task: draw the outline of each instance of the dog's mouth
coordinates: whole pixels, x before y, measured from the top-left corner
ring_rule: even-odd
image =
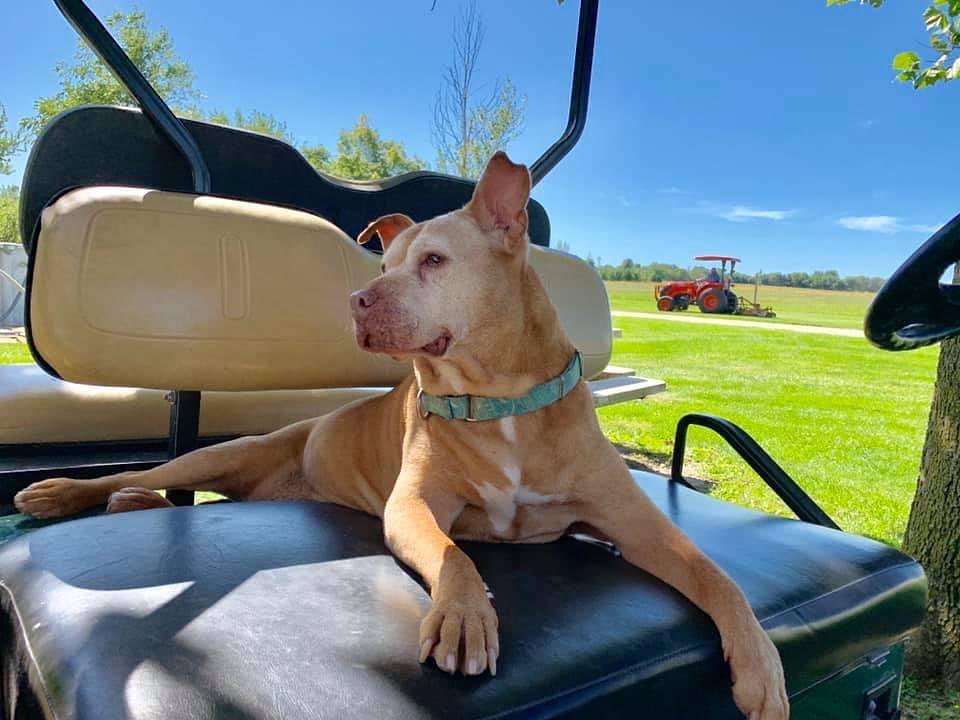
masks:
[[[368,332],[358,333],[359,343],[363,349],[372,352],[384,352],[392,355],[396,353],[400,355],[423,354],[438,358],[443,356],[449,348],[452,338],[449,332],[444,331],[441,335],[429,343],[413,350],[392,349],[383,345],[375,340],[373,334]]]

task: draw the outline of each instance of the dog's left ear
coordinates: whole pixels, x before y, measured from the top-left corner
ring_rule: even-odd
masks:
[[[360,245],[368,242],[374,234],[379,235],[384,252],[388,249],[393,240],[403,231],[416,223],[406,215],[397,213],[383,216],[373,221],[358,235],[357,241]]]
[[[523,247],[528,225],[528,214],[526,209],[531,187],[531,177],[525,165],[513,163],[504,151],[499,151],[491,157],[478,182],[471,200],[466,207],[483,229],[489,231],[496,229],[504,230],[504,248],[509,252],[515,252]]]

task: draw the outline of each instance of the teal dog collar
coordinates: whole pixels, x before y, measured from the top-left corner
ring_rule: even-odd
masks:
[[[438,396],[429,394],[420,389],[417,395],[417,408],[422,419],[434,414],[449,420],[463,420],[471,422],[500,419],[536,411],[559,401],[573,390],[582,376],[582,359],[578,350],[565,370],[558,376],[532,388],[526,395],[515,398],[502,398],[466,395],[454,396]]]

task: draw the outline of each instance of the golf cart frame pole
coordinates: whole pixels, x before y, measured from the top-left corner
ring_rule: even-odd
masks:
[[[170,142],[185,159],[191,170],[194,192],[207,194],[211,189],[210,174],[199,147],[193,137],[151,85],[97,17],[82,0],[53,0],[59,10],[74,29],[136,100],[143,113],[162,136]]]
[[[562,135],[531,165],[530,169],[533,186],[537,185],[573,148],[580,139],[586,123],[596,35],[599,0],[581,0],[572,84],[568,124]]]
[[[191,171],[193,190],[200,195],[211,191],[211,180],[209,170],[195,139],[167,105],[97,17],[82,0],[54,0],[56,6],[74,29],[135,99],[146,117],[161,136],[167,139],[186,161]],[[196,449],[198,445],[201,396],[199,391],[176,390],[171,393],[171,404],[168,455],[171,459]],[[176,505],[191,505],[194,501],[194,492],[182,491],[167,491],[167,498]]]

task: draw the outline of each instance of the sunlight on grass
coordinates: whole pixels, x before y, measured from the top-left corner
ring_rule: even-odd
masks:
[[[22,343],[12,343],[4,342],[0,344],[0,364],[30,363],[34,362],[27,345]]]
[[[861,328],[867,308],[874,295],[870,292],[827,291],[785,287],[760,286],[757,302],[764,306],[772,306],[777,315],[774,319],[751,318],[744,316],[735,316],[739,319],[747,319],[758,322],[776,322],[833,327]],[[654,296],[654,284],[641,282],[607,282],[607,287],[612,310],[657,312]],[[753,286],[740,285],[733,287],[735,291],[753,301]],[[697,307],[690,307],[688,314],[701,315]],[[712,315],[711,317],[733,317],[722,315]]]
[[[672,451],[676,420],[689,411],[725,416],[754,436],[780,465],[828,512],[843,529],[899,546],[913,497],[935,373],[937,348],[929,348],[911,353],[883,353],[861,339],[786,333],[757,332],[741,327],[700,326],[656,320],[617,318],[624,337],[614,342],[613,364],[634,368],[639,375],[666,380],[668,391],[642,401],[600,409],[602,428],[613,441],[642,457],[665,463]],[[688,473],[717,482],[713,495],[757,509],[791,515],[781,502],[719,438],[702,429],[692,429],[688,446]]]

